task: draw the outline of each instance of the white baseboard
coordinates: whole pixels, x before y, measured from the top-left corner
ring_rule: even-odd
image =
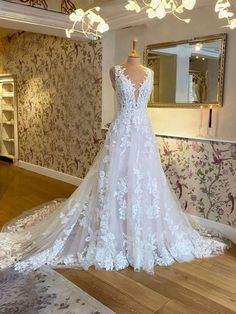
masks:
[[[19,160],[19,161],[15,163],[15,165],[21,168],[23,168],[30,171],[46,176],[65,182],[74,185],[79,186],[83,179],[67,174],[54,170],[40,166]]]

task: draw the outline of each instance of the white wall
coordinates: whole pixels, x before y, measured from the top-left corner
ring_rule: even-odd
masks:
[[[201,135],[215,137],[223,139],[236,139],[236,124],[235,120],[236,114],[236,90],[235,86],[236,66],[235,58],[236,52],[236,30],[231,30],[222,27],[226,21],[218,19],[214,11],[214,5],[210,7],[202,7],[189,13],[191,20],[190,24],[186,24],[178,20],[171,15],[162,20],[151,20],[148,24],[124,29],[117,31],[113,34],[115,42],[115,49],[114,64],[118,64],[124,62],[127,58],[127,56],[131,49],[133,39],[135,38],[139,40],[138,49],[140,54],[142,55],[145,45],[170,41],[186,39],[225,32],[228,32],[228,39],[226,61],[225,92],[224,93],[224,104],[223,108],[213,110],[213,126],[211,130],[207,129],[208,114],[208,110],[204,109],[203,123],[204,127],[201,132]],[[155,133],[195,137],[199,136],[199,125],[200,109],[150,108],[148,110]],[[108,85],[103,87],[105,92],[111,88]],[[103,121],[107,121],[105,112],[103,116]],[[102,111],[106,112],[107,108],[104,106]],[[103,49],[110,49],[109,45]]]
[[[106,34],[106,35],[103,39],[102,45],[103,47],[102,73],[102,126],[105,127],[107,123],[109,123],[112,119],[114,115],[115,111],[115,97],[113,89],[110,81],[110,77],[109,73],[110,69],[114,64],[115,54],[115,36],[114,32],[110,32]]]

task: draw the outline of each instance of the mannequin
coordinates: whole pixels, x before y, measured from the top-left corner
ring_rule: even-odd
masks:
[[[140,57],[136,50],[137,40],[133,40],[133,48],[131,53],[129,54],[126,62],[120,65],[124,70],[124,74],[130,79],[135,86],[136,90],[138,90],[138,88],[143,81],[146,75],[145,68],[140,62]],[[115,89],[115,69],[113,66],[110,70],[110,76],[113,88]]]

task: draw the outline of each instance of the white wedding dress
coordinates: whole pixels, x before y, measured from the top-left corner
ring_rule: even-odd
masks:
[[[55,267],[81,267],[85,269],[92,265],[97,269],[116,270],[123,269],[130,265],[137,271],[144,270],[152,273],[155,265],[169,265],[175,262],[189,261],[195,258],[202,258],[222,253],[229,246],[220,239],[216,239],[210,236],[202,235],[193,228],[186,215],[182,210],[164,174],[157,149],[156,142],[147,114],[146,108],[153,84],[153,71],[145,67],[145,77],[138,90],[124,72],[124,68],[118,65],[115,69],[115,88],[119,110],[110,126],[103,146],[96,157],[88,173],[81,184],[67,200],[55,200],[27,212],[5,225],[0,235],[0,268],[12,267],[20,271],[35,269],[45,264]]]

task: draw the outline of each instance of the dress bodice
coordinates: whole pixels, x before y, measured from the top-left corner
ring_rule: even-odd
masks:
[[[124,73],[125,69],[123,66],[117,65],[115,67],[115,91],[120,112],[121,111],[129,111],[133,109],[146,109],[148,102],[153,86],[153,72],[150,68],[145,68],[146,73],[144,78],[137,89],[134,84],[128,76]]]

